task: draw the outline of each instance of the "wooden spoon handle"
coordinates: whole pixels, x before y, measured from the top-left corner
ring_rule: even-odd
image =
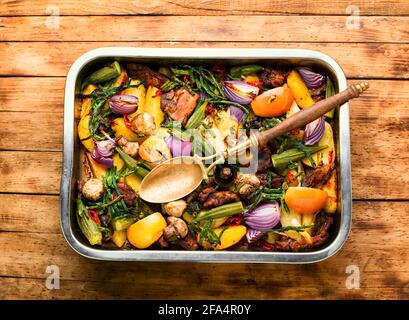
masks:
[[[259,145],[264,145],[269,141],[294,129],[298,129],[319,118],[337,106],[343,104],[349,100],[358,97],[363,92],[369,88],[369,84],[367,82],[363,82],[356,85],[351,85],[343,91],[326,99],[319,101],[313,105],[294,114],[294,115],[283,121],[274,127],[268,130],[260,132],[257,136]]]

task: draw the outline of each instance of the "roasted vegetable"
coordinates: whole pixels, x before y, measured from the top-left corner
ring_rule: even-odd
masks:
[[[222,227],[214,229],[214,233],[219,237],[219,243],[215,245],[204,241],[203,242],[199,233],[197,240],[199,244],[205,248],[212,248],[216,250],[223,250],[228,248],[236,244],[246,235],[247,229],[244,225],[240,225],[236,226]]]
[[[78,135],[81,142],[88,151],[91,152],[94,150],[94,140],[92,137],[89,127],[90,116],[88,115],[87,115],[82,118],[81,119],[78,124]]]
[[[96,71],[86,78],[82,84],[82,88],[89,84],[97,84],[109,81],[119,76],[121,72],[121,68],[119,63],[116,61],[111,64]]]
[[[327,122],[325,122],[325,128],[324,133],[322,137],[317,144],[316,148],[327,146],[322,149],[317,151],[317,152],[311,155],[314,161],[316,166],[322,164],[327,165],[331,165],[335,160],[335,148],[333,135],[333,131],[331,125]],[[303,163],[309,166],[312,166],[310,160],[304,157]]]
[[[102,232],[101,232],[98,224],[94,221],[91,218],[88,214],[88,212],[81,198],[82,197],[78,197],[77,202],[77,221],[80,228],[82,232],[87,239],[91,245],[100,245],[102,242]]]
[[[324,207],[324,211],[329,214],[335,214],[337,209],[337,175],[336,170],[333,170],[331,175],[327,182],[326,182],[322,188],[323,191],[327,192],[328,196],[328,198],[326,202]]]
[[[298,105],[299,106],[304,109],[314,104],[314,101],[311,96],[309,92],[307,87],[300,76],[297,71],[293,70],[289,74],[287,78],[287,82],[288,86],[291,90],[294,98]]]
[[[157,128],[159,128],[165,117],[165,115],[162,110],[161,107],[161,100],[160,91],[159,89],[155,87],[149,86],[146,93],[145,105],[144,112],[146,112],[153,116]]]
[[[138,221],[129,227],[127,231],[127,238],[130,243],[134,246],[139,249],[144,249],[148,247],[158,240],[162,236],[163,232],[167,225],[166,221],[160,213],[156,212]]]

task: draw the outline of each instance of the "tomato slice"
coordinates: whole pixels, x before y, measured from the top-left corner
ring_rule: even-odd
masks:
[[[267,91],[258,96],[252,101],[251,106],[255,114],[260,117],[276,117],[285,114],[290,108],[292,104],[294,99],[291,91],[286,84],[285,86],[275,88]]]
[[[323,208],[327,200],[328,196],[327,192],[319,189],[314,188],[302,187],[289,187],[286,193],[284,198],[286,203],[288,207],[296,212],[303,214],[313,214],[317,212]]]

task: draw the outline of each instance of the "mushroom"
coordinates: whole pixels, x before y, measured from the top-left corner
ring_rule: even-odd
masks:
[[[186,201],[182,200],[176,200],[178,201],[173,201],[166,204],[165,204],[163,208],[166,213],[170,216],[176,217],[180,218],[187,207]]]
[[[168,225],[164,230],[163,232],[163,236],[164,240],[170,242],[174,241],[178,239],[181,239],[186,237],[188,233],[188,229],[187,225],[185,221],[179,218],[171,216],[170,215],[167,219]]]
[[[100,199],[104,193],[104,186],[101,180],[93,178],[85,182],[85,183],[82,188],[82,193],[86,199],[90,200],[91,201],[96,201]]]
[[[137,153],[138,155],[139,146],[138,142],[130,142],[125,138],[121,136],[116,141],[116,142],[122,149],[125,153],[132,157],[136,157]]]
[[[144,112],[139,114],[134,118],[133,119],[131,123],[131,129],[135,132],[139,134],[146,135],[152,135],[154,132],[156,128],[154,117],[150,114],[146,112]]]
[[[243,197],[247,196],[259,188],[261,183],[259,178],[257,176],[250,174],[244,174],[240,173],[236,178],[235,180],[235,184],[239,186],[239,191],[238,191],[240,196]]]

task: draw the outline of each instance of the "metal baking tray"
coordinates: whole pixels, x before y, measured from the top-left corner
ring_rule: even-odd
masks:
[[[249,63],[295,65],[311,66],[324,72],[331,77],[337,91],[347,89],[346,77],[340,66],[330,57],[317,51],[294,49],[267,49],[199,48],[145,48],[123,47],[107,47],[93,50],[86,53],[77,59],[70,68],[66,79],[64,109],[64,144],[63,167],[61,185],[61,225],[64,236],[73,250],[85,257],[100,260],[127,261],[172,261],[195,262],[213,262],[286,263],[301,264],[322,261],[335,254],[344,244],[350,230],[352,216],[350,146],[349,107],[347,102],[336,110],[334,131],[337,149],[338,197],[338,211],[335,216],[332,237],[328,243],[317,251],[305,252],[271,252],[249,251],[187,251],[165,250],[119,250],[94,248],[87,244],[81,235],[75,219],[75,182],[79,173],[79,153],[80,143],[76,131],[80,108],[79,85],[84,76],[108,61],[117,60],[121,62],[131,61],[153,65],[168,63],[188,63],[192,64],[211,63],[234,65]]]

